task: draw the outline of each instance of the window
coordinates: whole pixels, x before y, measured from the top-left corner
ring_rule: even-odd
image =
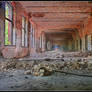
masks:
[[[23,46],[27,47],[28,45],[28,22],[25,17],[22,17],[22,46]]]
[[[33,46],[35,49],[35,31],[33,26]]]
[[[35,32],[33,27],[31,23],[31,47],[34,48],[35,46]]]
[[[25,26],[25,17],[22,17],[22,46],[24,46],[24,38]]]
[[[42,39],[40,35],[40,48],[42,48]]]
[[[14,22],[13,31],[13,45],[16,45],[16,11],[13,11],[13,24]]]
[[[31,24],[31,46],[33,49],[33,28]]]
[[[80,38],[80,51],[82,48],[82,40]]]
[[[1,45],[1,23],[0,25],[0,47]]]
[[[13,19],[12,15],[13,17],[12,7],[9,3],[5,3],[5,45],[12,45],[12,35],[13,37],[12,33],[14,32],[12,32],[13,26],[12,28],[13,23]]]
[[[85,39],[85,48],[87,51],[88,47],[88,36],[86,34]]]
[[[25,36],[25,45],[27,48],[28,44],[28,21],[26,19],[26,25]]]

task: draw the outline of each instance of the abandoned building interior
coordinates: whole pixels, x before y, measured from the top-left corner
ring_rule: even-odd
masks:
[[[5,58],[17,58],[26,56],[30,56],[30,54],[34,53],[38,53],[46,51],[50,51],[53,50],[58,49],[62,52],[63,51],[83,51],[81,52],[87,51],[91,51],[92,49],[92,35],[91,31],[92,23],[92,12],[91,14],[92,9],[92,5],[91,3],[87,1],[83,2],[79,1],[72,2],[58,1],[49,1],[51,2],[45,1],[46,2],[40,1],[42,2],[36,1],[37,2],[31,1],[6,1],[8,2],[1,1],[0,4],[0,51]]]
[[[9,90],[13,89],[14,90],[19,90],[21,89],[25,90],[29,90],[34,89],[32,90],[43,89],[52,90],[80,89],[87,89],[92,90],[92,2],[90,1],[37,1],[0,1],[0,90]],[[39,77],[33,77],[35,76],[41,76]],[[41,77],[44,76],[46,77]]]

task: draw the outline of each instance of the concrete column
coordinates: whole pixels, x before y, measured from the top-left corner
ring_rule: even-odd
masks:
[[[80,51],[80,39],[78,37],[78,51]]]
[[[70,50],[70,41],[68,41],[68,50]]]
[[[41,47],[41,35],[40,37],[40,49]]]
[[[88,41],[88,45],[87,48],[88,46],[88,51],[91,51],[92,47],[91,49],[91,35],[88,35],[88,39],[87,37]]]
[[[69,51],[73,50],[72,49],[72,41],[70,40],[69,39],[68,46]]]
[[[44,42],[46,42],[45,38],[45,34],[43,32],[42,37],[42,51],[45,51],[45,47],[46,43]]]
[[[73,41],[75,42],[75,52],[77,49],[77,40]]]
[[[52,45],[50,40],[49,42],[48,40],[47,45],[47,50],[51,50],[51,46],[52,48],[51,44]]]
[[[85,37],[83,37],[82,40],[82,51],[85,51]]]
[[[72,50],[75,51],[75,41],[73,39],[72,44]]]

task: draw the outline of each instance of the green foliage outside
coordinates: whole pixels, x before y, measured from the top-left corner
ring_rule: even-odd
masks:
[[[5,45],[10,45],[11,43],[8,39],[8,29],[10,26],[9,27],[9,23],[6,19],[5,21]],[[5,14],[8,19],[8,17],[9,9],[7,5],[6,8],[6,10]]]

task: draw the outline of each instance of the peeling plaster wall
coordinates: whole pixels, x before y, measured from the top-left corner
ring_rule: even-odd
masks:
[[[5,58],[18,58],[26,56],[29,54],[37,52],[39,52],[39,48],[40,49],[43,51],[47,50],[46,49],[46,39],[44,34],[42,34],[43,32],[43,30],[47,30],[49,25],[44,28],[41,28],[34,23],[30,20],[30,23],[31,21],[35,29],[35,44],[34,48],[31,48],[30,38],[30,27],[29,30],[28,29],[29,33],[28,35],[29,37],[28,39],[29,43],[28,47],[22,47],[21,41],[22,37],[22,16],[25,16],[29,22],[29,18],[28,15],[24,9],[23,8],[21,4],[17,2],[12,2],[12,5],[14,9],[14,23],[13,30],[16,30],[16,45],[14,46],[5,46],[4,43],[4,9],[2,8],[0,8],[0,42],[1,40],[0,50]],[[91,40],[92,40],[91,36],[92,30],[92,17],[90,16],[89,15],[88,19],[85,20],[83,25],[79,26],[78,25],[78,30],[77,32],[73,32],[72,35],[73,39],[72,41],[68,40],[63,42],[58,41],[53,43],[53,45],[56,44],[60,45],[60,49],[62,49],[66,51],[68,50],[71,51],[71,50],[74,51],[82,51],[80,50],[84,51],[86,50],[85,43],[85,35],[88,35],[88,43],[87,48],[88,50],[92,50],[92,44]],[[82,44],[81,47],[83,48],[80,48],[80,39],[82,40]],[[15,15],[16,13],[16,17]],[[41,41],[40,39],[41,37]]]
[[[28,47],[26,47],[26,48],[21,46],[21,37],[22,39],[21,35],[22,31],[21,33],[22,29],[21,30],[22,22],[22,15],[24,15],[26,17],[24,14],[24,12],[20,4],[19,3],[15,3],[15,7],[13,4],[14,11],[16,12],[16,17],[14,16],[15,17],[14,21],[16,21],[16,26],[14,23],[13,31],[15,28],[16,32],[16,36],[17,34],[16,41],[16,45],[14,46],[5,46],[4,43],[4,11],[2,7],[0,10],[1,14],[0,12],[0,16],[1,22],[0,20],[0,25],[2,25],[1,28],[1,37],[2,43],[0,48],[2,53],[5,59],[6,58],[17,58],[26,56],[28,53]],[[3,17],[3,21],[2,19]]]

